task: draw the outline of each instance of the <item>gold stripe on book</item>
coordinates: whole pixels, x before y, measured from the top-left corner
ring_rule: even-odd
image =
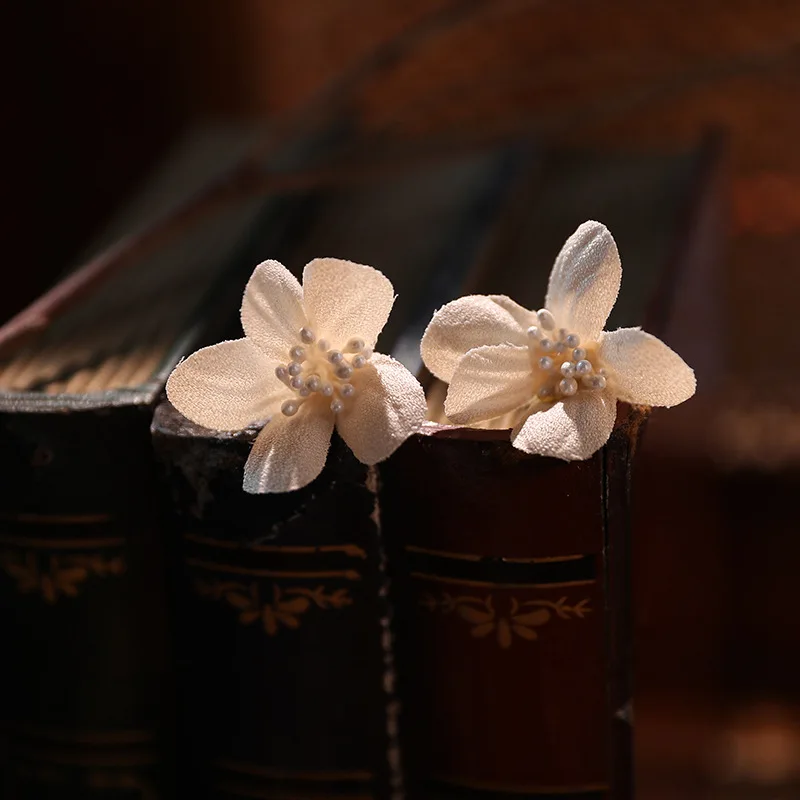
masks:
[[[214,762],[214,767],[237,773],[279,780],[327,782],[332,781],[354,781],[365,782],[373,780],[375,776],[367,770],[334,770],[316,772],[300,771],[275,767],[265,766],[225,759]]]
[[[47,764],[55,764],[69,766],[94,767],[105,767],[110,768],[144,766],[158,764],[160,760],[158,755],[154,752],[142,751],[130,751],[126,752],[112,751],[96,751],[90,752],[59,748],[50,746],[45,748],[14,745],[13,750],[14,756],[32,762]]]
[[[292,545],[252,545],[216,539],[195,534],[184,534],[185,539],[196,543],[223,548],[259,552],[277,552],[295,554],[310,554],[336,552],[341,552],[352,557],[367,558],[367,552],[355,544],[308,546]]]
[[[469,789],[484,791],[548,795],[564,795],[594,792],[608,792],[610,788],[607,783],[596,783],[554,786],[540,785],[501,784],[490,782],[475,781],[454,776],[438,774],[434,774],[431,778],[435,781]]]
[[[334,799],[329,792],[323,790],[317,792],[304,789],[301,799],[296,790],[287,789],[282,791],[273,786],[258,788],[247,787],[226,781],[216,782],[215,787],[226,795],[245,798],[255,798],[259,800],[305,800],[373,800],[374,795],[370,792],[356,794],[336,792]]]
[[[349,580],[361,580],[361,574],[354,570],[310,571],[295,571],[255,569],[209,562],[191,558],[187,560],[188,565],[212,571],[223,572],[273,578],[313,578],[317,579],[328,578],[343,578]]]
[[[148,730],[71,730],[45,726],[41,726],[24,723],[3,726],[9,733],[15,736],[23,735],[32,738],[44,739],[48,741],[96,745],[130,745],[150,742],[156,740],[156,732]]]
[[[596,583],[596,579],[592,579],[553,583],[502,583],[456,578],[420,572],[411,572],[412,577],[438,582],[470,586],[487,587],[501,589],[551,589],[591,585]]]
[[[120,547],[124,545],[126,540],[122,537],[67,539],[46,539],[35,537],[24,537],[0,535],[0,544],[31,548],[56,549],[62,548],[67,549],[95,549],[109,547]]]
[[[0,512],[0,520],[10,521],[33,524],[73,525],[96,524],[108,522],[113,519],[112,515],[107,513],[71,514],[53,514]]]
[[[501,557],[436,550],[412,545],[406,545],[405,550],[416,553],[454,559],[474,561],[478,561],[496,558],[504,562],[519,563],[548,563],[570,561],[584,558],[586,554],[532,558]]]

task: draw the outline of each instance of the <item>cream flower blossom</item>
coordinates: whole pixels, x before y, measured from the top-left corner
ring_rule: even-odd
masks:
[[[199,425],[218,430],[239,430],[258,422],[267,421],[254,444],[244,470],[244,490],[251,493],[271,493],[295,490],[311,482],[323,469],[334,427],[362,464],[374,464],[385,459],[409,436],[423,425],[426,409],[423,390],[417,380],[400,362],[372,350],[395,302],[392,284],[379,270],[339,259],[324,258],[311,261],[304,269],[303,286],[277,261],[265,261],[256,268],[245,290],[240,316],[246,338],[223,342],[197,351],[175,368],[166,385],[169,400],[185,416]]]
[[[603,328],[618,295],[622,271],[616,244],[607,227],[591,220],[581,225],[562,247],[551,273],[544,309],[528,311],[506,296],[467,296],[451,302],[436,312],[420,343],[423,361],[433,374],[449,384],[444,413],[453,424],[512,427],[512,444],[522,451],[569,460],[586,460],[608,441],[615,422],[617,400],[648,406],[674,406],[693,396],[696,387],[694,373],[677,354],[658,339],[636,327],[606,333]]]

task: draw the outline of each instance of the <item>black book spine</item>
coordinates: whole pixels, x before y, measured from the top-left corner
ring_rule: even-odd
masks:
[[[149,454],[148,407],[129,406],[115,409],[0,414],[0,606],[4,609],[0,626],[6,672],[0,703],[5,742],[4,796],[17,799],[101,798],[105,800],[160,797],[170,782],[164,750],[168,683],[163,567],[152,497],[152,460]]]
[[[188,423],[166,403],[158,407],[153,425],[154,445],[171,494],[172,529],[170,535],[178,671],[179,781],[189,797],[202,798],[347,796],[363,798],[387,796],[397,784],[398,756],[392,731],[394,698],[386,580],[377,521],[376,497],[364,468],[336,438],[323,474],[305,489],[282,495],[248,495],[242,491],[242,471],[255,433],[219,434]]]

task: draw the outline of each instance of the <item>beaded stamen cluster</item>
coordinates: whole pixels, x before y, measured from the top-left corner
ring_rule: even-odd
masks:
[[[579,335],[562,328],[556,332],[556,322],[551,312],[542,308],[536,314],[538,325],[528,327],[529,351],[531,363],[538,386],[537,397],[546,402],[572,396],[581,390],[598,391],[605,389],[607,382],[606,371],[590,361],[589,345],[582,346]]]
[[[330,408],[336,415],[345,408],[346,401],[355,395],[356,389],[350,381],[355,370],[363,368],[372,355],[372,351],[362,339],[354,338],[349,341],[343,351],[332,348],[327,340],[321,338],[317,340],[313,331],[305,327],[300,330],[300,343],[292,347],[289,352],[290,361],[285,365],[279,365],[275,371],[276,376],[295,393],[297,397],[285,401],[280,409],[285,416],[293,416],[304,402],[314,396],[330,399]]]

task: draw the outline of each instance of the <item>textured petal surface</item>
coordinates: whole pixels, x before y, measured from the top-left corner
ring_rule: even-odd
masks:
[[[533,381],[527,347],[519,347],[511,345],[496,345],[476,348],[472,350],[459,361],[448,390],[445,402],[445,414],[453,424],[467,425],[501,416],[527,403],[533,395]]]
[[[608,392],[581,392],[568,400],[556,403],[548,409],[531,414],[522,424],[512,431],[512,442],[515,447],[528,453],[558,458],[570,461],[587,459],[607,442],[612,431],[616,416],[616,399]]]
[[[614,305],[619,291],[621,279],[621,265],[616,243],[607,228],[599,222],[590,221],[582,224],[566,242],[556,260],[550,278],[545,305],[555,317],[557,324],[577,333],[586,340],[596,341]]]
[[[250,339],[240,339],[221,343],[199,350],[180,363],[171,374],[166,386],[167,395],[170,401],[180,413],[197,424],[216,430],[239,430],[253,422],[265,419],[273,410],[276,404],[290,395],[290,390],[275,377],[272,362]]]
[[[371,267],[333,258],[319,258],[308,263],[305,268],[303,278],[304,305],[311,325],[317,336],[326,338],[333,346],[341,348],[352,338],[361,337],[370,347],[374,345],[389,316],[394,300],[394,292],[391,282],[379,271]]]
[[[303,292],[298,282],[290,272],[278,262],[270,260],[259,264],[254,271],[245,290],[241,311],[241,321],[246,336],[256,343],[273,362],[288,362],[290,348],[300,341],[299,332],[306,324],[303,302]]]
[[[406,439],[420,428],[426,416],[426,404],[423,389],[417,380],[402,364],[386,355],[374,354],[368,366],[355,372],[352,382],[357,392],[345,409],[337,418],[336,427],[342,438],[361,462],[367,464],[374,464],[387,458]]]
[[[277,412],[256,438],[245,466],[243,487],[246,492],[255,494],[293,491],[307,485],[319,475],[325,464],[334,422],[332,413],[323,409],[320,404],[304,403],[293,417],[289,417]]]
[[[627,328],[603,334],[600,344],[600,356],[604,366],[609,370],[613,378],[613,388],[620,399],[635,404],[670,407],[686,401],[695,393],[696,381],[693,370],[685,363],[681,357],[656,337],[637,328]]]
[[[522,346],[526,344],[526,329],[530,326],[532,314],[505,296],[491,296],[473,295],[460,298],[445,305],[435,313],[424,334],[421,344],[421,353],[423,361],[432,374],[448,383],[452,380],[459,359],[472,349],[477,347],[507,343]]]

